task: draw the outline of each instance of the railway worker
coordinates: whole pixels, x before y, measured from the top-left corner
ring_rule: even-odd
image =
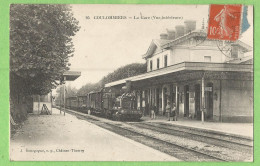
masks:
[[[156,106],[153,105],[151,108],[151,119],[155,119],[156,117],[155,116]]]
[[[168,117],[168,121],[170,121],[170,117],[171,109],[170,102],[167,102],[166,109],[166,113]]]
[[[177,121],[177,116],[176,109],[176,105],[177,104],[173,103],[172,111],[173,117],[173,121]]]

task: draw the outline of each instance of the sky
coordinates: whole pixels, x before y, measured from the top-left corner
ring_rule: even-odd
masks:
[[[71,67],[71,71],[80,71],[81,75],[77,80],[65,83],[78,89],[87,83],[96,83],[109,73],[124,65],[132,63],[144,63],[142,56],[147,51],[152,39],[160,39],[160,33],[166,33],[166,29],[173,29],[177,25],[183,25],[185,20],[197,20],[197,29],[201,29],[202,25],[202,21],[204,18],[205,26],[207,26],[209,7],[208,5],[93,5],[87,4],[89,5],[72,5],[74,16],[79,22],[81,28],[73,38],[73,42],[75,46],[75,50],[74,57],[70,58]],[[249,6],[248,11],[248,21],[251,26],[246,32],[241,35],[241,40],[253,47],[253,10],[252,6]],[[94,19],[95,16],[126,16],[127,19]],[[179,17],[179,19],[153,19],[153,16],[160,17],[165,16]],[[150,17],[151,19],[133,19],[141,16],[146,17]]]

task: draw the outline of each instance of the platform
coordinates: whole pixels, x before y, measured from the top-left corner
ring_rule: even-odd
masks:
[[[202,122],[198,120],[193,119],[189,119],[179,118],[178,121],[172,121],[172,117],[170,122],[166,116],[157,116],[156,119],[152,119],[148,116],[144,116],[141,120],[143,121],[152,122],[160,122],[174,125],[183,126],[191,128],[195,128],[197,129],[211,131],[223,133],[233,135],[237,135],[243,137],[248,137],[253,139],[253,123],[234,123],[208,122],[206,121]]]
[[[76,117],[67,113],[65,117],[58,109],[53,108],[53,115],[40,115],[30,114],[24,124],[12,137],[10,141],[10,160],[17,161],[180,161],[173,157],[127,138],[108,131],[84,120],[76,118]]]

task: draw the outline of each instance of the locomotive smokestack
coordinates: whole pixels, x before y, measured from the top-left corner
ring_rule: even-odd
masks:
[[[126,92],[130,93],[131,91],[131,89],[132,85],[130,80],[126,80]]]

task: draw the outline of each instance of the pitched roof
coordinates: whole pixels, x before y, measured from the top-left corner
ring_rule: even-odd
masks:
[[[228,63],[243,64],[252,64],[253,62],[253,55],[248,55],[250,56],[247,56],[240,58],[233,59],[229,61],[226,62]]]
[[[154,39],[153,39],[150,45],[146,54],[142,55],[142,58],[146,58],[152,55],[154,50],[155,50],[155,46],[159,47],[161,49],[166,49],[172,46],[176,45],[185,41],[191,38],[196,37],[207,37],[207,32],[204,30],[195,30],[182,36],[173,40]],[[243,42],[239,40],[238,40],[234,42],[230,41],[232,43],[237,44],[246,52],[252,51],[252,47]],[[213,39],[209,39],[207,40],[211,40]],[[227,42],[229,42],[228,40]]]
[[[153,40],[156,45],[161,47],[166,44],[174,40],[159,39],[153,39]]]
[[[146,53],[146,54],[143,55],[142,58],[145,58],[153,54],[156,49],[157,48],[162,49],[162,46],[174,40],[159,39],[153,39]]]

